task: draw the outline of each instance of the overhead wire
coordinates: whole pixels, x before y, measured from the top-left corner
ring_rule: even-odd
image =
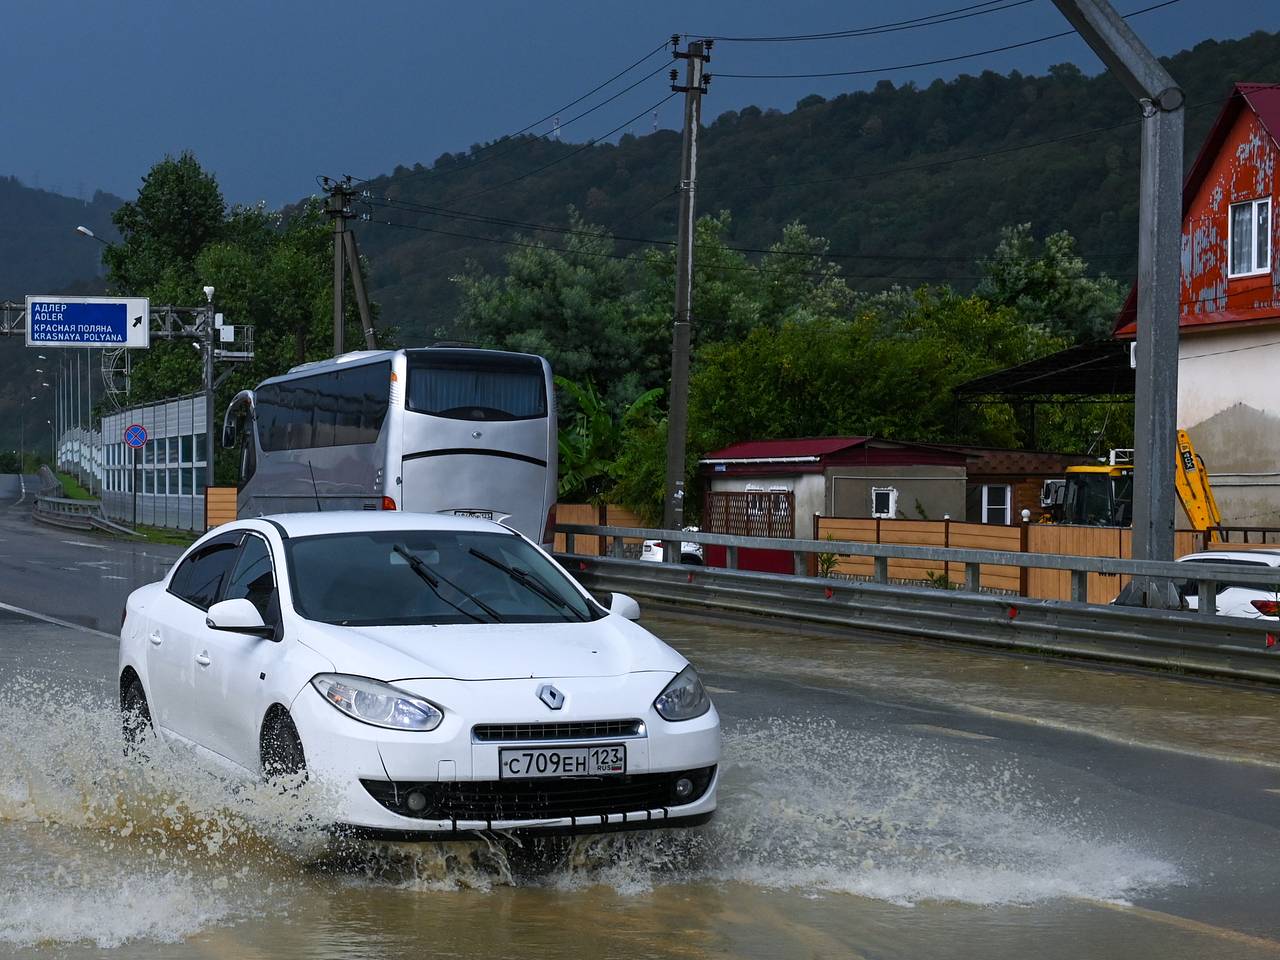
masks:
[[[572,227],[503,218],[383,197],[368,197],[360,201],[372,207],[389,210],[400,210],[453,220],[524,230],[553,233],[566,236],[595,237],[603,235],[598,231],[577,229]],[[771,248],[762,248],[725,244],[724,248],[736,253],[836,260],[858,260],[939,263],[945,262],[982,264],[1011,262],[1022,263],[1050,262],[1048,257],[952,256],[940,255],[922,256],[870,253],[845,253],[837,251],[801,251]],[[620,242],[675,247],[676,241],[606,232],[605,236]],[[1133,254],[1116,252],[1092,255],[1076,254],[1086,260],[1127,259]]]
[[[671,92],[636,115],[624,121],[605,133],[585,142],[568,153],[524,173],[459,198],[454,202],[464,202],[522,181],[570,159],[606,139],[650,113],[656,110],[675,96],[676,92]]]
[[[985,0],[983,2],[910,19],[864,27],[810,34],[771,36],[732,36],[709,33],[686,33],[685,37],[699,37],[717,42],[742,43],[782,43],[857,38],[922,28],[983,15],[1029,4],[1036,0]]]
[[[881,74],[921,67],[946,64],[1008,51],[1076,35],[1077,31],[1072,29],[1033,39],[953,56],[896,65],[840,71],[778,74],[739,74],[718,72],[714,74],[716,80],[731,79],[817,79]],[[1122,15],[1126,18],[1148,13],[1181,2],[1181,0],[1165,0],[1159,3]]]
[[[445,176],[464,171],[511,153],[524,147],[526,140],[512,141],[565,111],[575,106],[616,81],[647,61],[670,45],[670,40],[665,40],[662,44],[580,96],[546,115],[513,132],[505,134],[482,147],[470,156],[477,157],[484,156],[471,162],[452,167],[428,169],[407,174],[401,180],[425,176]],[[642,82],[667,69],[667,62],[627,88],[559,125],[563,128],[603,107]],[[494,153],[484,153],[503,143],[509,143],[508,148]],[[361,178],[356,182],[371,182],[382,177]]]

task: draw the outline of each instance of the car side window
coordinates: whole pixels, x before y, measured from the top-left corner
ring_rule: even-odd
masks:
[[[272,608],[275,591],[275,580],[272,560],[267,543],[260,536],[250,535],[246,538],[222,599],[246,598],[257,608],[265,623],[270,623],[274,615]]]
[[[201,548],[186,559],[174,574],[169,589],[175,595],[201,609],[207,610],[219,597],[224,583],[237,556],[240,537],[238,535],[213,541]]]

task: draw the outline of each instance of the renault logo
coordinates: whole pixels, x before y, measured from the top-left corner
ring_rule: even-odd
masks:
[[[538,688],[537,694],[539,698],[549,709],[556,710],[561,709],[565,701],[565,695],[551,684],[544,684]]]

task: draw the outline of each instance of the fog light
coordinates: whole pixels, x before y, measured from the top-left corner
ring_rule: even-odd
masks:
[[[427,805],[427,797],[421,792],[416,790],[409,793],[406,799],[406,804],[410,811],[417,813],[423,812]]]
[[[676,781],[674,790],[676,798],[679,800],[687,799],[693,792],[693,783],[688,777],[682,777]]]

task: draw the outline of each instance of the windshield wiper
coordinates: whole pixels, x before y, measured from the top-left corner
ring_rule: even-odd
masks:
[[[486,622],[484,619],[445,598],[438,588],[441,578],[451,587],[472,602],[496,622],[504,622],[502,617],[489,606],[448,579],[431,573],[424,561],[402,544],[394,544],[391,550],[404,558],[412,570],[431,588],[438,598],[460,613],[480,623]]]
[[[519,583],[551,605],[567,611],[580,621],[586,621],[588,618],[566,601],[554,593],[539,580],[523,569],[512,566],[473,547],[468,550],[472,555],[504,572],[514,580]]]

